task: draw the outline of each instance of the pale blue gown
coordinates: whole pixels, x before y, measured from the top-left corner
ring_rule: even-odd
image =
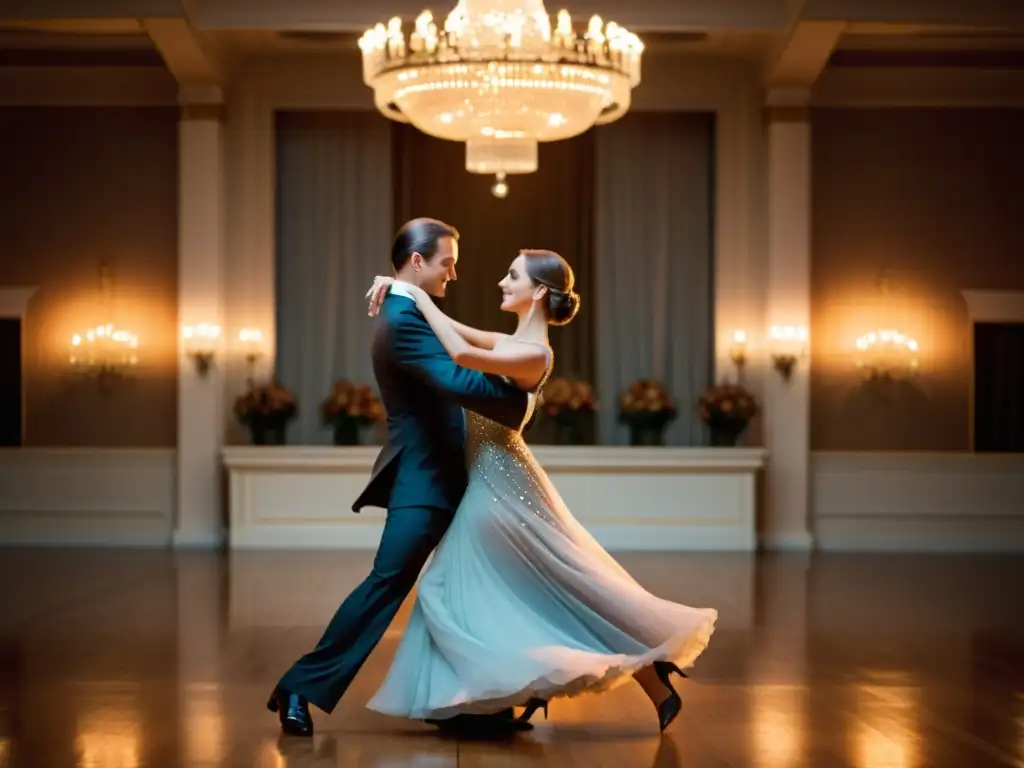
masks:
[[[708,645],[718,615],[715,609],[690,607],[658,598],[639,585],[574,518],[525,442],[521,430],[512,430],[467,411],[466,457],[469,471],[468,488],[450,526],[420,579],[417,598],[387,677],[367,706],[375,711],[405,718],[445,718],[464,713],[482,714],[524,704],[531,696],[548,699],[610,689],[629,681],[633,672],[658,660],[674,661],[682,670],[691,666]],[[536,394],[531,394],[526,424],[536,406]]]

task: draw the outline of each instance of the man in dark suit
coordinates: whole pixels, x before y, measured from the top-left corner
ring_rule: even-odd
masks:
[[[374,372],[387,413],[388,440],[374,464],[369,484],[352,506],[355,512],[368,505],[388,509],[385,526],[370,575],[339,607],[315,649],[301,657],[281,678],[267,706],[278,713],[284,733],[309,736],[314,732],[309,703],[330,714],[412,590],[425,561],[446,532],[467,486],[467,472],[464,459],[465,428],[462,407],[513,428],[519,427],[527,410],[527,395],[501,378],[462,368],[453,362],[410,297],[403,295],[398,282],[382,304],[372,347]],[[448,281],[456,279],[458,232],[442,222],[426,218],[409,221],[398,231],[392,247],[392,261],[397,279],[420,287],[433,296],[443,298]],[[486,722],[513,728],[529,727],[514,720],[509,709]]]

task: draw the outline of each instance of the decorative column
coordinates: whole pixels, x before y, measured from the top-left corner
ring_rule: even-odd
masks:
[[[218,547],[224,540],[220,454],[224,439],[224,356],[219,333],[224,315],[225,203],[221,89],[215,86],[185,87],[180,90],[181,115],[179,127],[179,320],[181,324],[178,393],[178,462],[175,546]],[[184,339],[185,330],[192,332],[192,339]]]
[[[766,548],[805,550],[813,546],[809,525],[809,384],[810,278],[811,250],[810,146],[811,136],[806,91],[790,92],[770,92],[766,112],[768,164],[768,286],[766,306],[770,363],[765,384],[764,429],[769,458],[766,482],[766,513],[762,531],[762,543]]]

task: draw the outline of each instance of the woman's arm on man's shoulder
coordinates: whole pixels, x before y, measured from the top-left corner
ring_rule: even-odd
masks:
[[[478,348],[488,350],[493,350],[501,339],[506,335],[499,332],[489,331],[474,328],[458,322],[450,318],[448,318],[454,328],[465,341]]]

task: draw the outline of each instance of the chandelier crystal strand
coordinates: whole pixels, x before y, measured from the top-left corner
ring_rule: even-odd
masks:
[[[388,118],[409,123],[429,136],[467,143],[466,167],[469,172],[491,174],[531,173],[537,170],[537,142],[564,140],[580,134],[595,125],[614,121],[629,109],[632,89],[639,84],[643,45],[638,37],[615,23],[592,17],[583,35],[575,33],[568,11],[560,11],[553,26],[542,0],[460,0],[440,27],[429,10],[419,14],[407,39],[397,16],[366,31],[360,40],[364,81],[374,92],[375,105]]]

